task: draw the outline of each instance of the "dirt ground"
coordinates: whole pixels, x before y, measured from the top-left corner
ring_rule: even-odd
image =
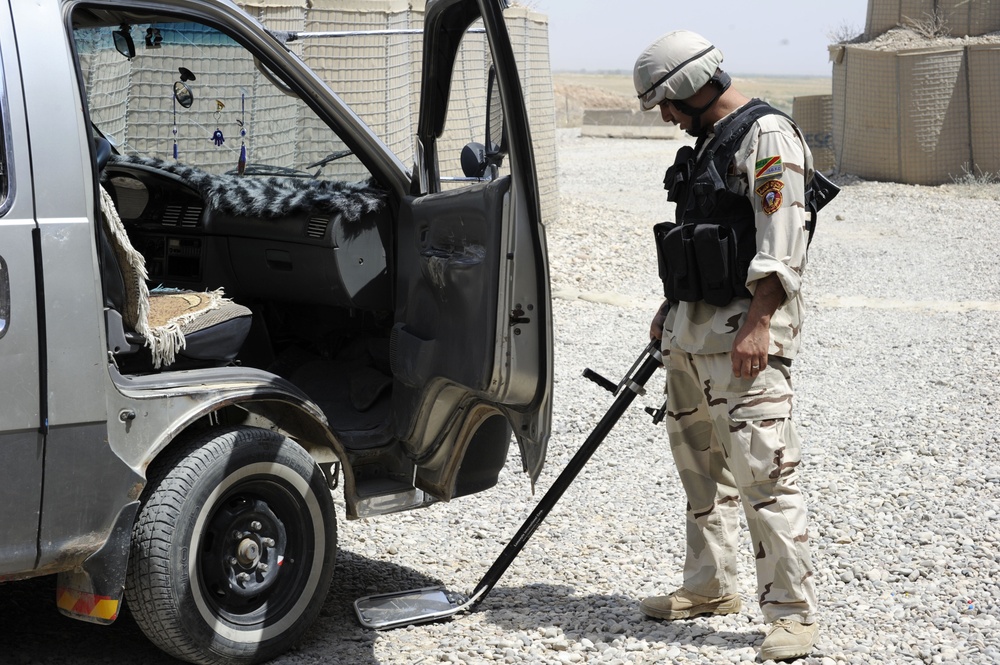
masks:
[[[557,127],[577,127],[582,125],[584,109],[638,109],[630,73],[603,73],[553,72]],[[833,81],[828,77],[756,77],[734,76],[734,86],[746,95],[764,99],[778,108],[790,113],[792,109],[792,100],[797,96],[831,94]]]

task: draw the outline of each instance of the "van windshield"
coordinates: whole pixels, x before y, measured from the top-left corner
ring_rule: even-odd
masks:
[[[284,93],[261,71],[251,53],[227,35],[211,27],[191,22],[155,22],[79,28],[74,31],[92,124],[123,155],[179,162],[208,172],[266,176],[276,175],[358,181],[369,179],[370,173],[337,135],[301,99]],[[126,44],[134,45],[134,55],[129,59]]]

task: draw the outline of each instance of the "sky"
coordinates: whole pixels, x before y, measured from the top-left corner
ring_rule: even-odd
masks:
[[[741,0],[535,0],[520,0],[522,4],[549,16],[549,39],[551,63],[554,71],[578,71],[631,70],[637,56],[659,36],[675,29],[686,29],[701,33],[724,53],[723,69],[733,74],[752,75],[830,76],[831,70],[827,50],[831,34],[841,34],[849,28],[851,37],[864,31],[868,0],[791,0],[782,3]]]

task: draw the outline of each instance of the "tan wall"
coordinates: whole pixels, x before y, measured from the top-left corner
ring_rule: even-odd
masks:
[[[950,35],[957,37],[982,35],[1000,30],[1000,0],[869,0],[866,27],[864,35],[866,40],[870,40],[897,26],[905,26],[910,21],[925,22],[937,12],[944,20]]]
[[[970,86],[970,101],[972,161],[979,170],[986,173],[1000,173],[1000,44],[970,46],[967,50]]]
[[[998,171],[998,142],[995,129],[1000,119],[997,108],[1000,97],[1000,45],[949,48],[930,48],[888,52],[848,46],[834,47],[834,99],[833,110],[834,148],[839,170],[867,178],[928,185],[947,183],[968,170]]]

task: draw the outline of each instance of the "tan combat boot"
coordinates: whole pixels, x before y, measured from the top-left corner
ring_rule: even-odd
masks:
[[[741,608],[741,602],[738,594],[731,594],[715,598],[701,596],[685,589],[680,588],[668,596],[656,596],[647,598],[641,602],[640,608],[643,613],[650,617],[669,620],[683,619],[706,614],[725,615],[739,612]]]
[[[760,661],[771,660],[777,661],[793,659],[807,655],[812,651],[818,628],[817,623],[804,624],[789,618],[782,618],[775,621],[772,625],[760,648]]]

